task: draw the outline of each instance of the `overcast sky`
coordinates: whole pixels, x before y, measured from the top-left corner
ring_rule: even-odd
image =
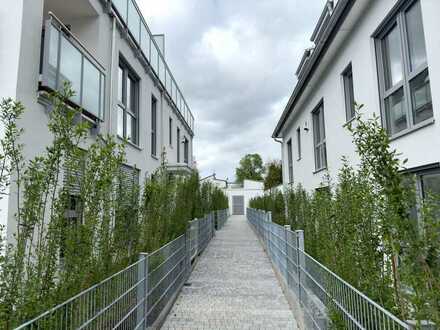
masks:
[[[234,170],[242,156],[248,153],[260,153],[264,161],[281,158],[280,145],[270,138],[279,117],[284,108],[296,82],[295,72],[304,49],[311,46],[310,37],[326,0],[137,0],[153,33],[166,35],[166,59],[196,119],[194,151],[198,167],[203,177],[215,172],[219,178],[234,180]]]

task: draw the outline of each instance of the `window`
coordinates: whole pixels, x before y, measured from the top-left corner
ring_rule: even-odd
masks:
[[[157,156],[157,99],[153,96],[152,95],[151,102],[151,153],[153,156]]]
[[[377,34],[377,51],[379,71],[384,124],[390,135],[402,134],[431,120],[433,116],[433,112],[430,83],[427,60],[420,1],[407,1],[397,14],[382,31]]]
[[[184,163],[189,164],[189,141],[185,136],[184,139]]]
[[[120,62],[118,74],[118,102],[117,125],[117,133],[120,137],[125,138],[132,143],[137,144],[137,130],[138,124],[137,120],[138,112],[138,107],[139,81],[133,73],[124,62]]]
[[[422,195],[423,198],[429,197],[429,195],[431,195],[440,196],[440,170],[434,170],[426,172],[420,175],[420,180]]]
[[[324,106],[322,102],[312,113],[313,120],[314,142],[315,166],[316,172],[327,168],[327,163],[326,140],[325,134],[324,111]]]
[[[297,147],[298,159],[299,161],[302,157],[301,142],[301,129],[299,126],[297,129]]]
[[[173,144],[173,136],[172,132],[173,126],[173,121],[171,117],[169,119],[169,145],[172,146]]]
[[[342,75],[343,77],[344,92],[345,100],[346,118],[347,122],[351,120],[355,117],[355,101],[354,97],[353,76],[351,63],[345,70]]]
[[[289,183],[293,183],[293,156],[292,145],[292,141],[291,139],[287,142],[287,146],[288,164],[288,175]]]
[[[181,144],[180,139],[180,130],[181,129],[177,128],[177,146],[176,144],[177,148],[177,163],[180,163],[180,142]]]

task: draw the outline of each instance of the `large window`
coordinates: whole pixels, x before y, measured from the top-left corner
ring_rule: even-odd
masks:
[[[117,128],[117,133],[120,137],[125,138],[136,145],[138,141],[138,120],[137,122],[138,114],[138,110],[139,102],[138,98],[139,92],[139,81],[136,76],[122,60],[119,65],[118,78],[118,99]]]
[[[325,131],[324,114],[324,106],[322,102],[312,113],[313,120],[314,146],[315,162],[315,166],[316,172],[327,168],[327,162],[326,139]]]
[[[433,113],[429,75],[420,2],[419,1],[407,1],[398,13],[377,36],[377,50],[384,124],[391,136],[399,135],[432,121]]]
[[[288,169],[288,175],[289,183],[293,183],[293,157],[292,144],[292,140],[290,139],[287,143]]]
[[[342,75],[343,77],[344,92],[345,100],[346,118],[347,122],[351,120],[355,117],[355,101],[354,97],[353,76],[351,63],[345,70]]]
[[[153,96],[152,95],[151,104],[151,153],[153,156],[157,156],[157,99]]]

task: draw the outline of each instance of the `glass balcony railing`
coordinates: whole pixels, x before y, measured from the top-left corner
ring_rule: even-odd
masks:
[[[58,90],[63,88],[65,82],[70,82],[72,88],[75,94],[70,101],[83,109],[85,113],[90,115],[95,119],[103,120],[105,97],[105,76],[104,69],[88,52],[52,14],[45,24],[42,57],[42,66],[41,70],[42,76],[41,89]]]
[[[194,131],[194,118],[165,60],[163,55],[145,21],[135,1],[136,0],[111,0],[113,6],[122,23],[126,26],[132,38],[150,65],[174,104],[191,130]]]

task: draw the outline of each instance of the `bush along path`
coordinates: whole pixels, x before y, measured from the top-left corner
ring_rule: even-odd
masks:
[[[352,134],[360,159],[360,164],[353,168],[346,159],[338,177],[337,183],[329,182],[328,186],[311,194],[299,186],[283,193],[277,192],[251,201],[251,208],[272,211],[274,223],[291,225],[292,229],[303,229],[306,236],[305,247],[307,252],[358,289],[404,320],[415,320],[417,328],[421,327],[421,322],[426,319],[440,326],[440,197],[432,194],[427,196],[422,200],[416,196],[414,177],[402,174],[406,161],[402,161],[396,151],[391,149],[389,137],[381,125],[379,118],[363,119],[359,106],[356,119],[346,127]]]
[[[5,129],[5,136],[0,141],[0,161],[2,165],[0,176],[0,194],[4,194],[8,185],[17,190],[16,226],[13,244],[8,244],[0,232],[0,329],[10,329],[32,318],[125,267],[136,260],[140,252],[151,252],[182,234],[185,230],[189,221],[215,210],[227,208],[227,200],[223,192],[207,183],[200,185],[197,171],[187,177],[172,177],[166,170],[166,155],[163,155],[163,165],[144,182],[139,183],[137,169],[127,171],[123,165],[125,161],[125,144],[117,143],[112,136],[100,136],[84,151],[90,127],[78,120],[81,111],[67,107],[65,101],[72,97],[73,93],[67,85],[63,91],[51,94],[52,108],[48,128],[53,137],[53,141],[42,154],[30,160],[25,160],[19,138],[23,132],[18,125],[19,119],[25,109],[21,104],[10,99],[2,101],[0,108],[0,119]]]

